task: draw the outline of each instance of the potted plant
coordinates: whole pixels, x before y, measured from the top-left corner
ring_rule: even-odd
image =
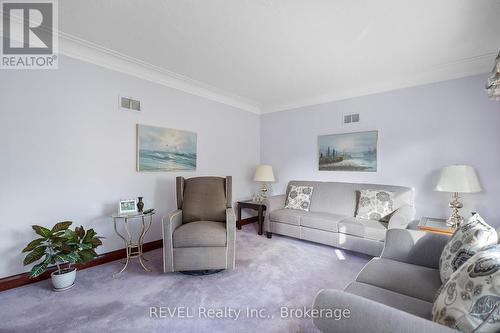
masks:
[[[45,272],[51,266],[55,265],[57,269],[51,273],[51,277],[54,288],[57,291],[65,290],[71,288],[74,283],[76,275],[76,268],[71,265],[75,263],[84,263],[92,260],[99,255],[94,251],[98,246],[102,245],[101,237],[97,236],[96,232],[92,229],[85,231],[82,226],[78,227],[73,230],[69,229],[72,221],[64,221],[58,223],[51,229],[36,225],[32,226],[33,230],[41,237],[33,240],[22,250],[23,253],[28,252],[23,262],[25,266],[40,261],[39,263],[33,266],[30,272],[30,278],[34,278]]]

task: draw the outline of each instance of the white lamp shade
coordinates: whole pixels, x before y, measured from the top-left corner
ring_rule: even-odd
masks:
[[[254,181],[263,182],[274,182],[275,180],[272,167],[271,165],[258,165],[256,169],[254,177]]]
[[[440,177],[435,189],[436,191],[451,192],[465,193],[480,192],[482,189],[477,176],[475,170],[472,166],[464,165],[454,165],[450,166],[447,166],[441,169]]]

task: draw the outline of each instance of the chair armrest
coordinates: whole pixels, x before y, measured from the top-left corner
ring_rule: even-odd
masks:
[[[227,250],[227,269],[234,269],[235,265],[235,249],[236,227],[236,218],[234,212],[232,208],[226,208],[226,216]]]
[[[266,210],[264,220],[264,231],[269,232],[271,232],[269,216],[269,213],[275,210],[281,209],[284,208],[286,199],[286,195],[284,194],[280,195],[270,196],[263,201],[263,203],[266,207]]]
[[[386,238],[381,257],[432,268],[439,269],[439,259],[444,248],[450,237],[446,235],[432,233],[418,230],[400,229],[389,229],[386,234]]]
[[[316,296],[314,300],[313,307],[318,315],[312,314],[314,325],[323,332],[341,333],[357,333],[361,332],[380,333],[394,332],[417,333],[425,332],[442,333],[458,333],[456,331],[437,323],[431,321],[362,297],[342,291],[330,289],[331,290],[321,290]],[[330,309],[335,315],[328,317],[327,313]],[[349,316],[345,315],[345,309],[349,309]],[[344,314],[341,319],[341,314]]]
[[[173,233],[182,223],[182,210],[176,210],[167,216],[162,219],[163,245],[163,256],[164,272],[173,272],[173,241],[172,237]]]
[[[414,219],[416,211],[414,207],[410,205],[404,205],[397,209],[391,217],[388,224],[388,229],[399,228],[399,229],[403,229],[407,228],[408,224]]]

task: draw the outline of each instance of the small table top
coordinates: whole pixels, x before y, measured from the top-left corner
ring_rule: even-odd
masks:
[[[263,202],[261,202],[250,200],[245,200],[241,201],[237,201],[238,205],[247,206],[265,206]]]
[[[115,218],[135,218],[146,217],[154,215],[156,212],[155,211],[145,214],[141,212],[139,213],[121,214],[115,214],[110,217]]]
[[[455,229],[449,227],[446,223],[446,219],[435,218],[427,217],[422,217],[418,225],[418,229],[425,231],[441,234],[451,235],[454,233]]]

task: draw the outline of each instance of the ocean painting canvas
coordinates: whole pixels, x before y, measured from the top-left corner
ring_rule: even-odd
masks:
[[[196,170],[197,156],[197,134],[193,132],[137,124],[137,171],[191,171]]]
[[[319,170],[334,171],[358,171],[377,172],[377,153],[378,131],[366,131],[368,132],[346,133],[342,134],[324,135],[318,137],[319,155]]]

